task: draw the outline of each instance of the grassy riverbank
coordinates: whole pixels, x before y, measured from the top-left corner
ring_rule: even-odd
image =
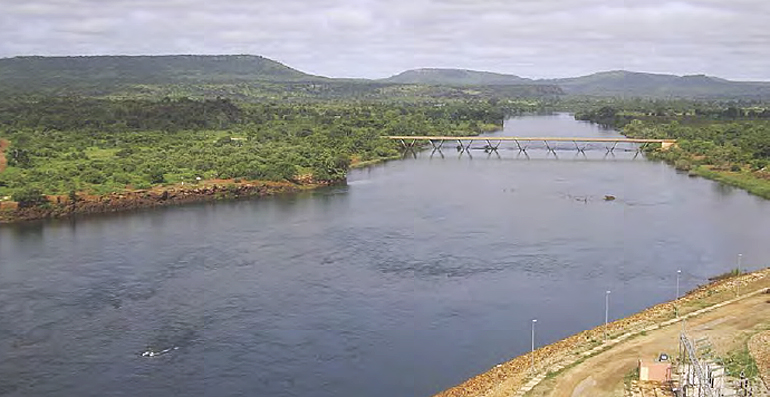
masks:
[[[770,199],[770,174],[759,176],[749,172],[736,172],[712,169],[706,166],[699,166],[689,170],[692,174],[745,190],[750,193],[766,199]]]
[[[650,147],[646,148],[648,157],[665,161],[682,171],[740,188],[763,198],[770,199],[770,107],[754,106],[743,108],[730,105],[672,102],[668,103],[624,102],[619,102],[602,107],[578,112],[575,117],[619,129],[623,135],[633,138],[656,138],[677,139],[677,145],[667,150]]]

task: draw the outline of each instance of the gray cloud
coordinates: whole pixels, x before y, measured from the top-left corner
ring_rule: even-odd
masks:
[[[742,80],[770,80],[770,3],[760,0],[619,1],[589,0],[259,0],[2,0],[0,19],[0,58],[19,55],[184,54],[259,54],[307,72],[336,77],[384,77],[415,67],[457,67],[510,73],[528,77],[564,77],[614,69],[683,74],[707,74]]]

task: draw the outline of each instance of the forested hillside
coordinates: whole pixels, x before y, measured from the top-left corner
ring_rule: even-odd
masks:
[[[557,86],[542,84],[507,84],[464,87],[448,84],[416,84],[408,82],[392,82],[358,79],[335,79],[309,75],[267,58],[246,55],[208,56],[109,56],[87,57],[20,57],[0,60],[0,95],[64,96],[83,96],[109,98],[138,98],[158,100],[167,97],[188,97],[205,98],[226,97],[234,100],[248,102],[273,101],[326,101],[330,100],[403,101],[412,102],[439,99],[453,99],[555,97],[564,93]]]
[[[534,84],[533,80],[511,75],[489,72],[457,69],[423,68],[406,71],[379,81],[390,83],[413,84],[444,85],[501,85]]]
[[[275,61],[259,56],[241,55],[208,56],[198,55],[175,55],[171,56],[100,56],[66,57],[20,57],[0,59],[0,82],[5,85],[33,84],[43,86],[56,85],[96,83],[105,84],[167,84],[193,82],[202,83],[216,83],[259,80],[275,81],[322,80],[323,78],[306,74]]]
[[[0,93],[15,95],[80,95],[105,97],[161,99],[166,96],[179,97],[185,96],[206,97],[224,96],[241,101],[359,99],[368,100],[391,99],[415,101],[434,98],[527,97],[585,96],[598,97],[646,98],[735,99],[770,100],[770,82],[736,82],[708,76],[681,76],[623,71],[602,72],[582,77],[537,80],[506,74],[459,69],[428,68],[409,70],[388,78],[376,80],[358,79],[339,79],[309,75],[262,56],[242,55],[204,56],[198,55],[176,55],[170,56],[25,57],[0,59]]]
[[[639,97],[672,99],[677,98],[702,99],[770,99],[770,82],[737,82],[703,75],[687,76],[681,76],[623,71],[611,71],[598,73],[582,77],[546,80],[540,81],[560,86],[567,94],[603,97],[617,97],[630,98]]]

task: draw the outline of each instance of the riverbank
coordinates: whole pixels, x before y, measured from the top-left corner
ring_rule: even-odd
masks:
[[[532,383],[532,387],[544,379],[556,377],[562,371],[588,358],[600,354],[615,344],[603,343],[605,327],[600,326],[593,329],[584,331],[536,350],[495,366],[491,369],[437,395],[437,397],[499,397],[516,395],[525,385]],[[609,323],[606,329],[609,339],[627,340],[632,335],[642,335],[652,329],[658,329],[677,322],[676,311],[681,316],[701,314],[704,309],[728,302],[735,298],[738,291],[743,295],[770,288],[770,267],[756,272],[711,282],[688,293],[678,300],[662,303],[628,317]],[[535,373],[530,372],[532,359],[537,363]]]
[[[119,212],[129,211],[138,209],[235,199],[263,197],[284,194],[291,194],[327,186],[331,184],[308,181],[300,181],[299,183],[263,181],[237,182],[233,180],[213,180],[185,185],[161,186],[144,190],[130,190],[101,195],[78,194],[75,198],[66,195],[54,196],[46,196],[48,202],[41,205],[21,207],[16,202],[0,202],[0,223],[9,223],[66,217],[78,215]]]
[[[708,179],[727,185],[736,187],[744,190],[751,194],[770,200],[770,172],[765,172],[761,174],[758,172],[754,173],[738,172],[718,170],[704,166],[699,166],[690,170],[690,173]],[[759,176],[754,176],[755,173]]]
[[[396,155],[392,156],[387,156],[365,161],[352,162],[349,169],[355,169],[364,168],[368,166],[374,165],[388,161],[401,159],[404,157],[401,155]]]

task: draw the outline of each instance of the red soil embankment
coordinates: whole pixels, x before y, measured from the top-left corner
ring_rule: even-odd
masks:
[[[252,197],[259,197],[298,192],[323,186],[323,183],[300,183],[259,181],[240,183],[224,180],[216,180],[185,186],[157,187],[147,190],[137,190],[120,192],[103,195],[94,195],[78,194],[76,201],[66,196],[47,196],[49,201],[48,205],[22,208],[13,202],[2,203],[0,207],[0,223],[7,223],[40,219],[65,217],[70,215],[120,212],[143,208],[176,205],[198,202],[204,202]]]
[[[4,153],[5,149],[10,145],[10,142],[4,139],[0,139],[0,172],[4,171],[7,165],[7,161],[5,156]]]

